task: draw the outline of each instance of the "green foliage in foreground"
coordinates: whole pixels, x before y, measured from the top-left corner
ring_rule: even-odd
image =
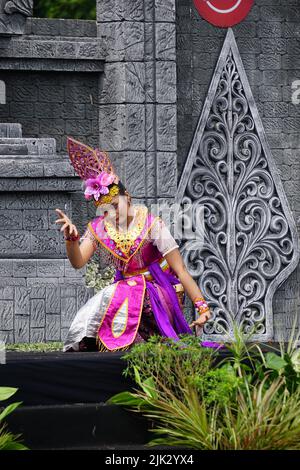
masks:
[[[96,0],[34,0],[34,16],[44,18],[52,18],[77,19],[96,20]]]
[[[7,426],[2,421],[17,408],[22,402],[17,402],[9,405],[5,409],[0,408],[0,450],[27,450],[27,448],[20,440],[21,435],[14,435],[7,430]],[[9,387],[0,387],[0,401],[5,401],[16,393],[17,389]]]
[[[27,344],[27,343],[6,344],[6,350],[9,351],[27,352],[31,352],[35,351],[38,352],[42,352],[61,351],[63,346],[63,342],[49,342],[47,343],[31,343]]]
[[[153,337],[149,343],[135,345],[124,357],[127,361],[126,374],[133,377],[138,387],[134,392],[123,392],[112,397],[108,402],[126,407],[151,419],[153,427],[150,431],[157,437],[150,441],[149,446],[168,445],[203,450],[291,450],[300,449],[300,355],[296,340],[292,338],[287,349],[263,354],[258,344],[250,343],[251,335],[246,338],[239,329],[235,326],[235,341],[226,345],[229,353],[219,362],[215,362],[216,352],[201,347],[197,339],[182,336],[180,342],[176,343],[170,339]]]

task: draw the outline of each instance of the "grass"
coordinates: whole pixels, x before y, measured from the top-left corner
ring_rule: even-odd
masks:
[[[6,350],[8,351],[25,352],[45,352],[58,351],[62,351],[63,343],[61,342],[49,342],[47,343],[31,343],[27,344],[27,343],[6,344]]]

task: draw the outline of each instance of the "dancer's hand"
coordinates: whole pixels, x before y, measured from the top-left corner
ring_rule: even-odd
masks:
[[[61,218],[56,220],[55,223],[65,224],[61,227],[60,231],[64,231],[64,236],[67,237],[73,235],[78,236],[78,231],[75,225],[73,224],[72,223],[68,216],[62,211],[59,209],[55,209],[55,210],[61,217]]]
[[[203,313],[195,320],[189,325],[190,327],[191,328],[195,326],[202,326],[211,318],[211,314],[209,310],[207,312]]]

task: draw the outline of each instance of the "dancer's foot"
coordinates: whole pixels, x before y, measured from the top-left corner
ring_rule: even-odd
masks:
[[[79,343],[79,351],[82,352],[89,352],[98,351],[97,345],[96,342],[96,338],[90,337],[84,337]]]

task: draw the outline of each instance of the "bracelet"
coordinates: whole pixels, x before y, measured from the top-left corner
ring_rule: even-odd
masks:
[[[196,298],[195,298],[193,303],[195,308],[197,311],[199,315],[206,313],[210,310],[207,303],[206,302],[203,297],[198,297]]]
[[[210,312],[210,311],[209,307],[206,307],[202,309],[198,308],[196,308],[197,312],[199,316],[204,314]]]
[[[193,301],[193,303],[194,303],[200,300],[203,301],[205,300],[203,296],[199,297],[195,297]]]
[[[72,241],[72,242],[80,240],[80,236],[78,235],[72,235],[70,236],[69,236],[63,238],[67,241]]]
[[[199,316],[202,315],[209,313],[210,313],[210,309],[208,308],[206,308],[202,310],[196,308],[197,312]]]

